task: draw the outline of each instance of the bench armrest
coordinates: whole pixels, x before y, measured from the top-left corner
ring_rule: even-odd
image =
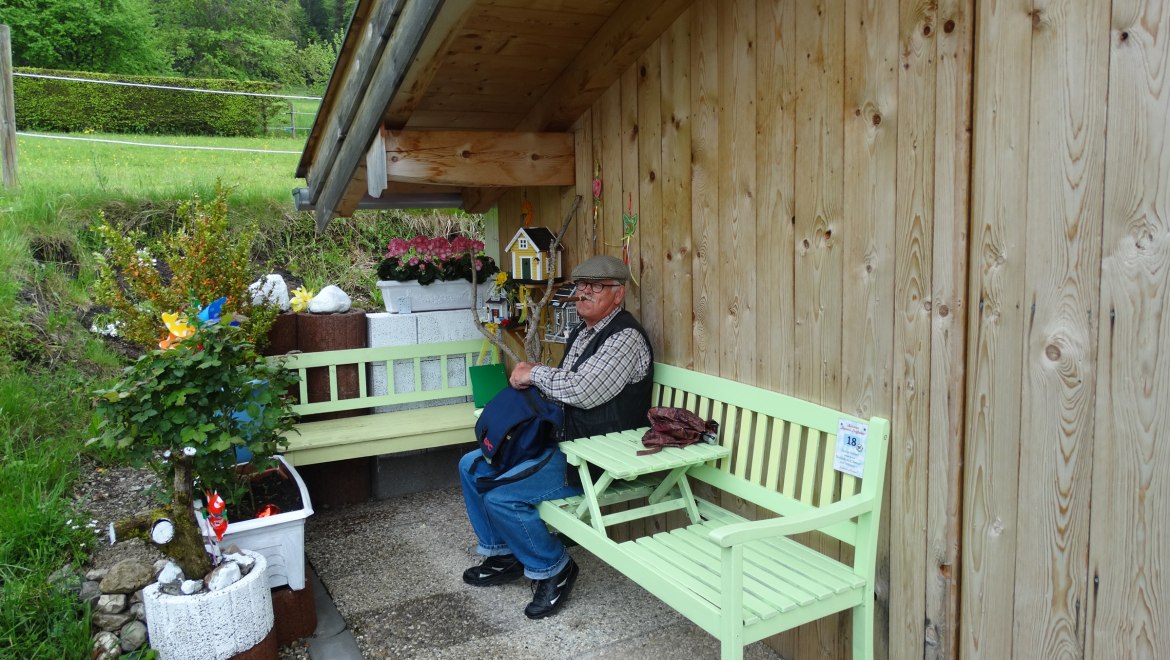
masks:
[[[730,524],[712,531],[709,536],[713,542],[723,547],[727,547],[774,536],[784,536],[816,530],[851,519],[874,509],[873,497],[856,495],[851,497],[807,513],[771,519]]]

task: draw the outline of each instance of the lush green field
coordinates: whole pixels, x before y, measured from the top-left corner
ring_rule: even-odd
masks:
[[[231,188],[229,201],[232,217],[261,224],[264,240],[255,249],[315,287],[344,280],[352,287],[372,287],[372,269],[387,240],[403,231],[402,215],[378,214],[334,222],[326,234],[317,235],[312,215],[293,211],[290,190],[304,183],[292,178],[302,141],[287,139],[223,139],[184,137],[91,135],[77,136],[124,142],[232,148],[240,151],[166,148],[28,137],[18,138],[18,189],[0,192],[0,267],[8,276],[0,280],[0,658],[89,658],[88,614],[69,591],[96,540],[85,519],[72,505],[71,489],[81,469],[90,469],[96,459],[85,455],[84,443],[89,434],[90,392],[127,360],[89,332],[85,311],[91,306],[96,240],[91,228],[102,212],[123,227],[141,228],[153,235],[172,230],[176,205],[196,194],[210,201],[218,180]],[[255,263],[258,275],[266,264]]]

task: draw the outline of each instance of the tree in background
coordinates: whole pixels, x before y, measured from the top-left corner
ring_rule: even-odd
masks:
[[[13,62],[17,66],[127,74],[160,74],[170,72],[170,64],[164,51],[155,39],[157,33],[150,5],[146,0],[6,0],[0,3],[0,22],[11,26]]]

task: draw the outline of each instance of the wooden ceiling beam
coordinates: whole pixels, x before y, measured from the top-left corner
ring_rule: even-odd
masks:
[[[642,0],[622,3],[617,8],[517,126],[516,131],[564,131],[601,96],[640,55],[692,4],[693,0]],[[483,212],[489,209],[503,193],[505,189],[494,189],[489,192],[481,192],[469,196],[465,193],[465,202],[474,201],[476,205],[464,207],[470,212]]]
[[[371,141],[381,127],[383,115],[399,88],[400,83],[410,67],[436,16],[445,5],[427,0],[407,0],[397,21],[393,21],[393,32],[377,59],[367,65],[374,69],[369,79],[369,85],[358,98],[356,111],[352,113],[353,119],[346,134],[330,141],[337,154],[329,168],[321,169],[316,161],[313,167],[324,179],[319,185],[310,178],[309,185],[315,207],[317,227],[322,230],[334,214],[350,215],[365,194],[365,155]]]
[[[443,7],[418,50],[414,64],[409,68],[389,106],[383,114],[383,125],[392,129],[403,128],[433,81],[448,52],[452,47],[458,34],[470,15],[474,0],[446,0]]]
[[[476,187],[491,186],[547,186],[570,185],[574,183],[575,152],[572,133],[528,133],[479,131],[404,130],[385,132],[381,139],[385,142],[385,170],[388,181]]]

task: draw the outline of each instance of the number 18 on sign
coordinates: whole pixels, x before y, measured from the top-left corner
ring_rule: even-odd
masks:
[[[863,473],[868,425],[864,423],[841,419],[839,423],[833,469],[859,478],[863,478]]]

